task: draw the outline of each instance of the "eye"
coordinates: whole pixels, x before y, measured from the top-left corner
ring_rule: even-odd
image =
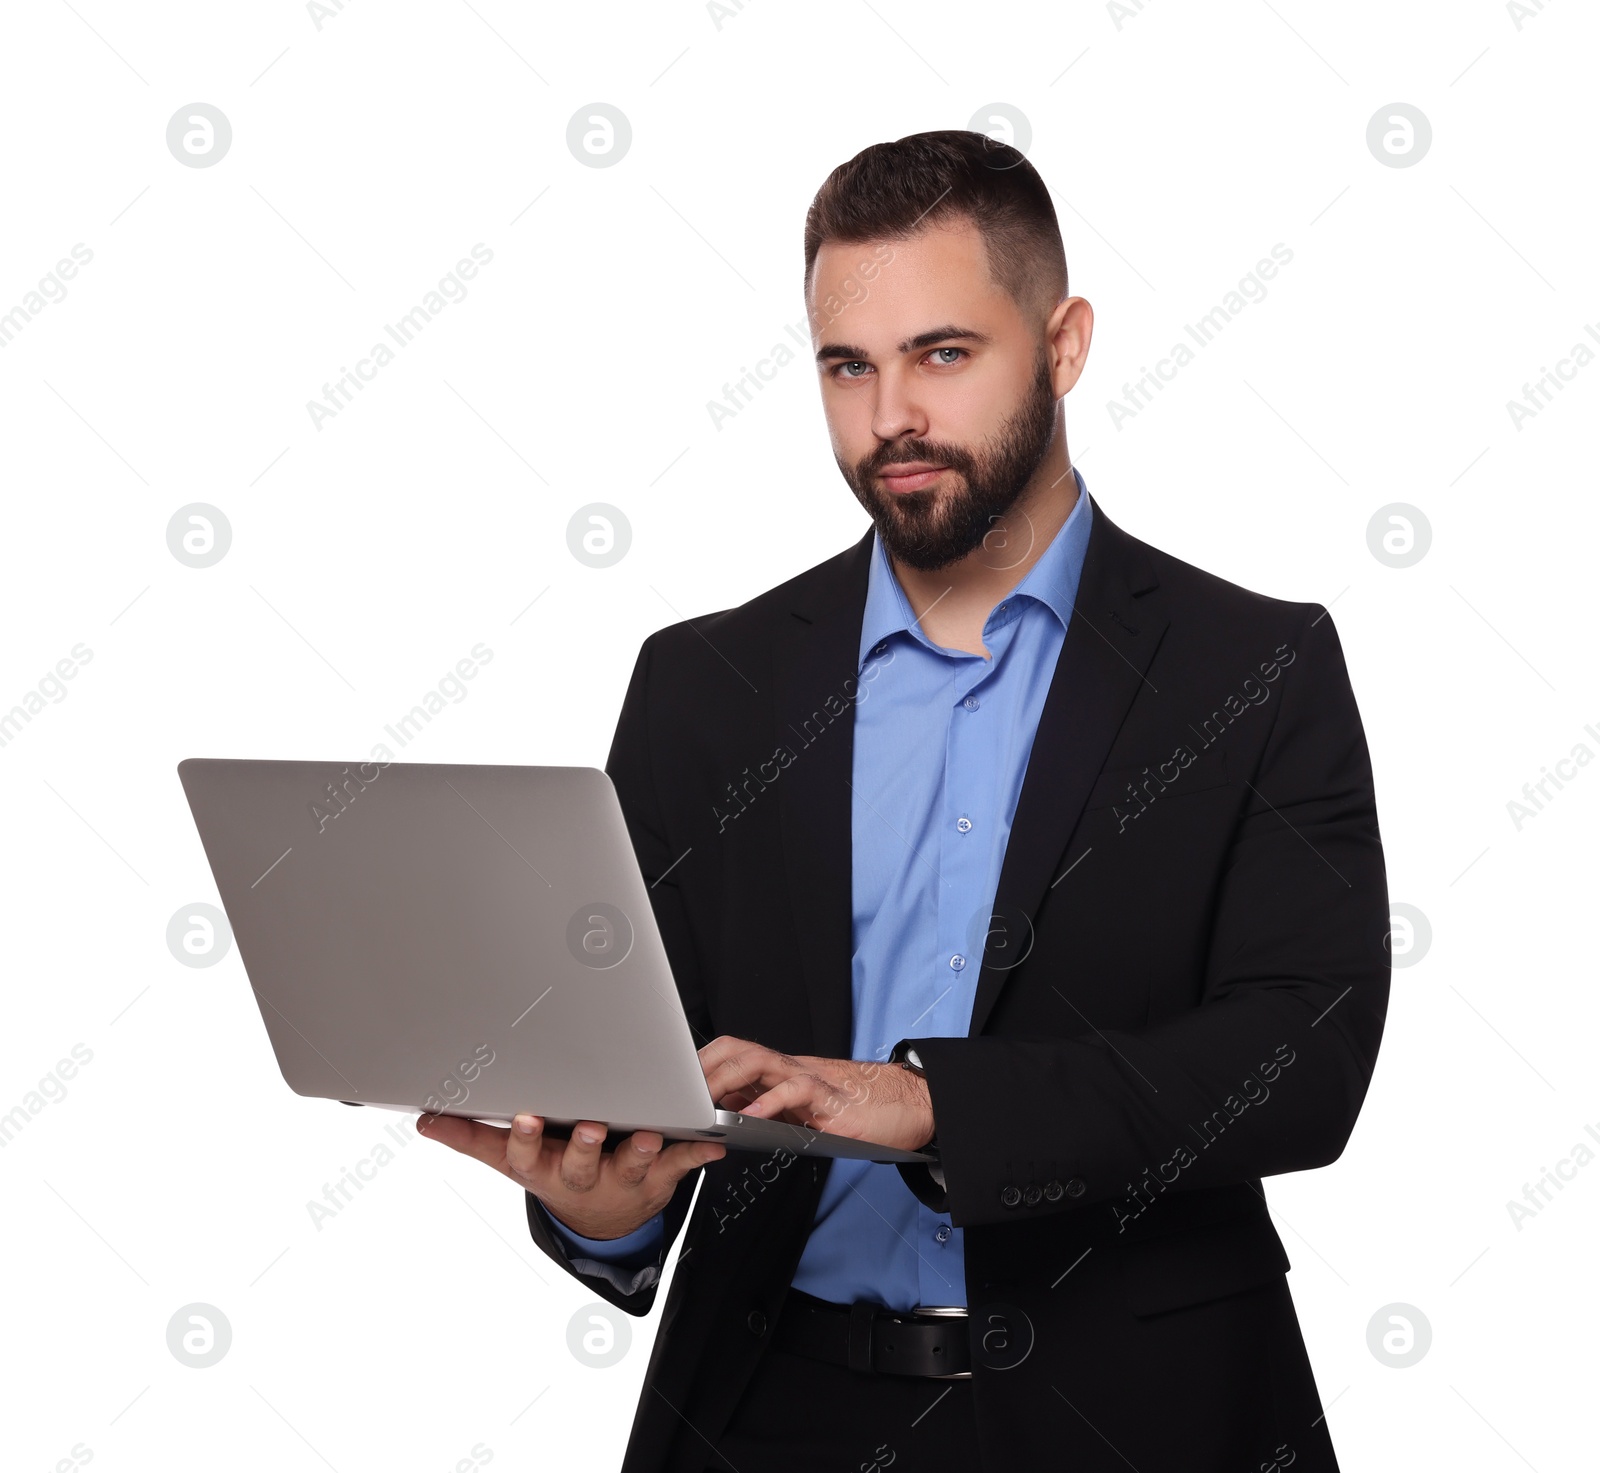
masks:
[[[969,355],[967,350],[956,347],[941,347],[933,350],[929,357],[941,366],[952,366],[956,362]],[[947,359],[939,359],[940,354],[955,354],[957,358]]]
[[[837,378],[842,376],[847,379],[860,379],[860,374],[844,372],[845,370],[856,369],[868,370],[871,366],[861,361],[857,360],[836,365],[832,371],[833,376]]]

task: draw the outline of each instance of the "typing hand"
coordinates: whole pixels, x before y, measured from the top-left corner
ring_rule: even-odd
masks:
[[[713,1098],[720,1108],[769,1119],[779,1119],[851,1138],[902,1149],[921,1149],[935,1136],[933,1108],[926,1080],[900,1065],[782,1054],[745,1039],[722,1035],[697,1051]]]
[[[487,1163],[535,1195],[558,1220],[580,1236],[601,1239],[619,1238],[642,1226],[669,1202],[678,1183],[689,1171],[724,1156],[726,1147],[711,1142],[676,1142],[664,1148],[660,1133],[639,1130],[621,1141],[613,1152],[602,1151],[606,1125],[584,1120],[575,1124],[569,1141],[544,1137],[544,1118],[526,1114],[516,1116],[511,1130],[453,1116],[422,1114],[417,1119],[417,1132]]]

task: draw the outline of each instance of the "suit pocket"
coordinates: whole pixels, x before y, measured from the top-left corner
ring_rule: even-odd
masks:
[[[1291,1264],[1267,1212],[1261,1211],[1240,1218],[1127,1242],[1122,1249],[1126,1303],[1135,1316],[1154,1315],[1224,1297],[1275,1281],[1288,1271]]]
[[[1183,768],[1169,758],[1159,759],[1139,767],[1120,767],[1102,772],[1093,787],[1087,806],[1088,810],[1109,806],[1120,801],[1135,809],[1228,784],[1228,776],[1225,755],[1220,751],[1202,756]]]

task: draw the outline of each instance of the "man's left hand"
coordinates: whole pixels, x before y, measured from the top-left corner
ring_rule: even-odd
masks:
[[[759,1118],[778,1119],[827,1132],[900,1149],[922,1149],[936,1133],[927,1080],[898,1064],[787,1055],[738,1037],[720,1036],[697,1051],[716,1106]]]

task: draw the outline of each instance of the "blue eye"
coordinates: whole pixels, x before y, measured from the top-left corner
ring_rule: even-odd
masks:
[[[943,347],[933,350],[933,354],[953,354],[965,356],[966,350],[954,347]],[[949,366],[955,361],[959,360],[945,360],[945,366]]]

